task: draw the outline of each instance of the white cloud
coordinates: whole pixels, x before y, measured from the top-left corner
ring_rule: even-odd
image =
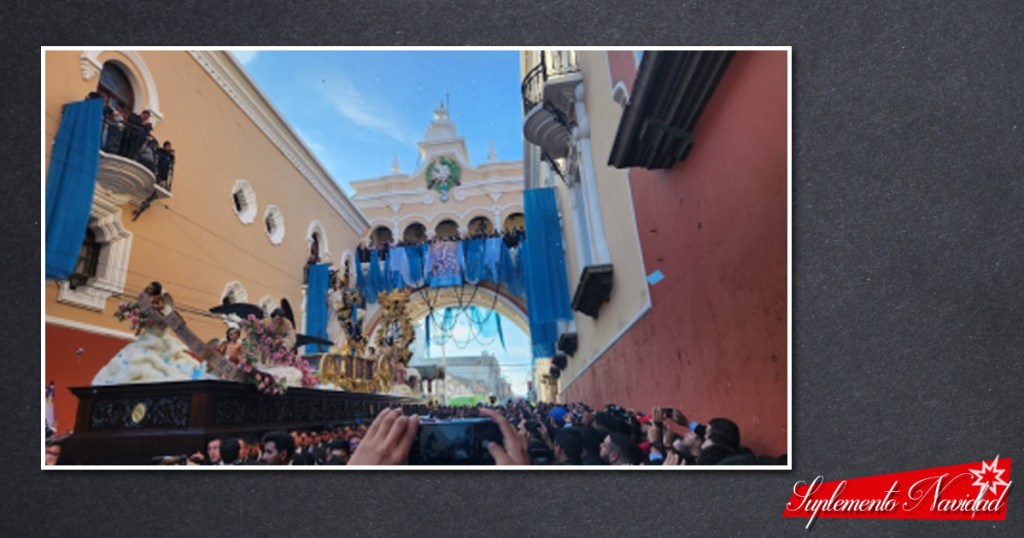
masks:
[[[244,65],[248,65],[254,61],[258,55],[258,51],[250,50],[236,50],[231,52],[239,62]]]
[[[307,146],[315,152],[319,158],[323,159],[322,155],[326,153],[326,148],[321,144],[296,127],[295,131]]]
[[[377,102],[364,96],[349,79],[335,75],[331,75],[329,80],[325,78],[321,80],[322,91],[328,96],[335,111],[345,119],[356,125],[386,136],[404,145],[413,146],[417,143],[417,137],[413,131],[405,127],[397,117],[395,112],[388,105]]]

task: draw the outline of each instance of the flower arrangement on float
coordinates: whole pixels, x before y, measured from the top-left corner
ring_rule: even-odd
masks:
[[[318,381],[308,363],[294,351],[276,343],[270,330],[254,316],[250,315],[239,324],[242,331],[242,350],[240,356],[239,366],[262,393],[278,395],[283,393],[289,388],[298,384],[305,387],[316,387]]]
[[[154,325],[156,322],[145,312],[141,308],[136,302],[121,302],[113,315],[120,321],[129,321],[129,328],[137,334]]]

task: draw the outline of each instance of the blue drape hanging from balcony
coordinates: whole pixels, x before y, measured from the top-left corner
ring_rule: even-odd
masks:
[[[522,262],[518,263],[513,259],[513,255],[509,248],[503,243],[501,249],[501,264],[500,269],[501,281],[506,287],[509,293],[515,296],[522,296],[524,292],[523,286],[522,269]],[[522,249],[519,250],[521,256]]]
[[[309,267],[308,278],[306,313],[306,325],[305,334],[323,338],[327,338],[328,305],[328,264],[317,264]],[[314,344],[308,344],[305,349],[306,353],[314,353],[327,351],[325,346]]]
[[[370,259],[369,266],[367,291],[365,298],[368,303],[375,304],[379,293],[384,289],[384,278],[381,271],[379,249],[372,249],[370,253]]]
[[[484,240],[485,245],[483,259],[484,269],[483,278],[487,279],[496,284],[502,284],[501,271],[501,261],[502,251],[506,248],[502,237],[492,237]]]
[[[555,191],[552,187],[524,190],[524,210],[526,233],[520,247],[520,261],[526,292],[533,357],[549,357],[554,356],[558,322],[572,320],[564,253]]]
[[[103,101],[99,99],[91,99],[80,102],[69,103],[65,106],[59,129],[52,148],[50,164],[47,175],[45,217],[45,275],[47,280],[62,279],[69,277],[75,268],[90,216],[98,169],[100,139],[102,127]]]
[[[423,267],[425,255],[427,247],[426,243],[425,244],[411,245],[404,247],[408,261],[410,285],[414,287],[418,287],[422,285],[424,272]]]
[[[363,264],[361,260],[361,256],[358,252],[354,259],[356,282],[356,287],[359,292],[364,298],[368,298],[368,279],[363,269]]]
[[[484,253],[485,243],[483,239],[469,239],[461,242],[464,247],[464,278],[467,283],[472,284],[476,284],[483,278],[484,262]]]

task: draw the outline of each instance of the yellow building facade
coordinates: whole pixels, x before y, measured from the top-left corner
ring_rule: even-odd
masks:
[[[160,281],[193,331],[204,340],[224,336],[225,324],[219,317],[207,314],[208,308],[228,301],[258,304],[268,311],[286,297],[293,307],[299,332],[304,329],[304,269],[315,243],[320,262],[341,266],[342,253],[353,248],[371,229],[367,218],[357,209],[230,53],[213,51],[50,50],[44,57],[44,167],[48,167],[64,104],[83,99],[92,91],[115,92],[129,112],[151,111],[152,134],[161,144],[171,140],[175,154],[172,182],[159,183],[150,169],[112,151],[102,151],[89,225],[93,262],[86,273],[71,281],[44,282],[45,350],[45,382],[54,381],[58,429],[70,430],[75,400],[66,388],[89,384],[96,371],[133,337],[126,325],[112,316],[119,302],[135,296],[152,281]]]
[[[613,141],[622,110],[610,73],[607,51],[532,50],[521,53],[524,100],[525,167],[527,188],[551,187],[556,190],[564,243],[570,294],[579,289],[586,269],[614,265],[610,294],[596,317],[574,310],[572,322],[562,327],[560,333],[574,337],[576,348],[557,378],[550,376],[551,360],[535,362],[535,385],[540,398],[551,401],[614,344],[616,340],[650,309],[650,299],[627,171],[608,166],[604,158]]]

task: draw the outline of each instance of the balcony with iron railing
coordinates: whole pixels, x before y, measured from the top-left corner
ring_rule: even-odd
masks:
[[[97,186],[101,188],[119,204],[130,204],[140,207],[155,199],[170,198],[175,159],[174,151],[168,141],[161,147],[155,138],[145,129],[105,119],[102,132]]]
[[[571,140],[572,124],[572,105],[575,99],[576,87],[583,81],[575,51],[541,51],[539,63],[528,71],[524,77],[521,87],[524,110],[524,135],[529,142],[541,147],[544,153],[554,158],[565,157]]]

